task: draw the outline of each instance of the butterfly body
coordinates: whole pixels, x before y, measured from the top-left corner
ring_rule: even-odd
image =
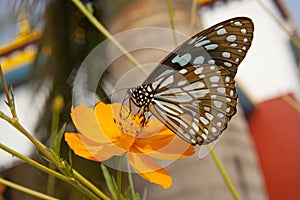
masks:
[[[197,34],[185,42],[168,55],[149,76],[142,85],[129,90],[130,102],[133,102],[141,111],[144,116],[144,112],[150,112],[176,134],[188,143],[195,145],[207,144],[218,138],[226,128],[229,121],[236,112],[237,95],[234,78],[237,71],[237,67],[244,58],[251,45],[254,30],[252,21],[248,18],[244,17],[238,17],[220,23],[209,28]]]

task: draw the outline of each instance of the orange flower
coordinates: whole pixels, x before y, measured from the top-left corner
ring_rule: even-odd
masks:
[[[192,155],[194,152],[194,147],[185,142],[164,126],[156,119],[148,120],[143,128],[141,125],[141,118],[127,113],[126,109],[119,103],[107,104],[100,102],[93,108],[89,108],[83,105],[71,109],[71,115],[73,122],[78,130],[82,134],[72,133],[65,133],[65,139],[70,147],[76,154],[87,159],[98,161],[103,161],[109,159],[114,156],[120,156],[127,153],[127,158],[129,163],[132,167],[140,176],[149,181],[160,185],[164,188],[170,187],[172,183],[172,179],[168,172],[151,158],[167,160],[174,160]]]

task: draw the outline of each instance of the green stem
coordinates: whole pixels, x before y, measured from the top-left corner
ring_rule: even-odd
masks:
[[[60,116],[61,110],[61,108],[57,108],[56,103],[58,100],[59,96],[55,96],[52,108],[52,116],[50,134],[51,132],[50,139],[50,144],[52,149],[54,148],[54,144],[58,129]],[[47,194],[52,195],[54,194],[55,188],[55,177],[49,174],[47,182]],[[51,169],[55,169],[55,166],[51,163],[49,163],[48,167]],[[59,152],[55,152],[58,156],[60,155]]]
[[[99,198],[85,188],[77,183],[73,178],[70,178],[59,173],[27,157],[2,144],[1,142],[0,144],[0,149],[1,149],[20,159],[24,161],[30,165],[42,171],[46,172],[46,173],[55,177],[72,185],[84,194],[85,194],[91,198],[92,199],[97,199]]]
[[[20,185],[14,183],[6,180],[0,177],[0,183],[1,183],[7,186],[15,189],[19,191],[23,192],[32,196],[39,197],[37,198],[48,200],[58,200],[58,199],[44,194],[33,190]]]
[[[5,79],[1,64],[0,65],[0,75],[2,83],[3,88],[6,95],[7,101],[7,103],[11,111],[11,113],[14,119],[16,119],[17,118],[15,110],[15,106],[13,100],[13,98],[10,98],[10,96],[7,85]]]
[[[196,11],[197,0],[193,0],[192,2],[191,13],[191,18],[189,28],[192,35],[193,32],[193,27],[195,23]]]
[[[220,161],[217,156],[214,152],[210,145],[207,145],[207,149],[208,148],[211,155],[222,176],[231,192],[231,193],[233,196],[235,200],[239,200],[240,199],[238,193],[237,194],[236,190],[227,174]]]
[[[41,164],[19,153],[1,143],[0,144],[0,149],[1,149],[18,158],[24,161],[34,167],[38,169],[54,176],[66,182],[69,182],[73,180],[69,178]]]
[[[131,170],[131,167],[128,161],[127,163],[128,173],[128,177],[130,188],[132,199],[135,199],[135,192],[133,182]]]
[[[62,169],[62,164],[53,157],[46,149],[46,147],[35,138],[29,134],[23,126],[21,126],[17,120],[11,120],[13,119],[6,117],[8,116],[3,117],[1,114],[3,114],[4,113],[0,112],[0,118],[1,117],[4,119],[8,119],[7,121],[10,123],[17,129],[22,133],[39,149],[41,153],[55,165],[58,169]],[[87,187],[89,188],[96,194],[100,197],[104,199],[110,199],[96,187],[81,175],[73,169],[73,172],[76,178]]]
[[[171,2],[170,0],[166,0],[167,2],[168,9],[169,13],[170,23],[173,35],[173,38],[175,46],[177,47],[178,45],[175,28],[174,17],[173,11],[172,7]]]
[[[118,167],[119,169],[117,173],[117,189],[118,199],[122,198],[121,197],[122,185],[122,173],[124,160],[124,156],[120,156],[122,157],[119,157],[119,165]]]
[[[81,2],[80,0],[71,0],[77,7],[87,18],[104,36],[108,39],[124,54],[127,59],[137,67],[146,75],[149,73],[144,69],[142,68],[140,63],[121,45],[109,32],[91,13],[88,10]]]
[[[14,107],[14,98],[10,98],[9,93],[8,96],[8,106],[10,107],[13,118],[11,118],[6,115],[2,112],[0,110],[0,117],[8,122],[14,127],[18,130],[33,143],[38,150],[57,168],[63,173],[64,173],[64,166],[61,162],[51,155],[51,154],[47,149],[47,147],[29,133],[19,122]],[[76,178],[87,187],[89,188],[96,194],[103,199],[110,199],[96,187],[86,179],[73,169],[72,171]],[[79,186],[78,188],[85,194],[90,197],[96,196],[87,189]],[[8,91],[4,77],[2,72],[1,65],[0,66],[0,75],[2,79],[3,86],[5,91]],[[97,197],[93,198],[91,199],[97,199]]]
[[[109,200],[111,199],[107,196],[94,185],[90,182],[84,177],[75,170],[73,169],[74,176],[84,185],[104,200]]]

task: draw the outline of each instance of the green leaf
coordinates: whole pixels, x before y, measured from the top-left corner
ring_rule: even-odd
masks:
[[[105,165],[101,164],[102,171],[106,182],[108,188],[113,198],[113,199],[117,199],[117,195],[118,197],[116,190],[116,184],[108,170]]]
[[[62,138],[63,138],[65,129],[66,127],[66,122],[57,134],[54,141],[53,148],[54,152],[59,156],[60,154],[60,150]]]
[[[143,195],[142,200],[146,200],[147,196],[147,189],[145,187]]]

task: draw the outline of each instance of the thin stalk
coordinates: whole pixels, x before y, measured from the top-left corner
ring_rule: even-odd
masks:
[[[207,148],[208,148],[211,155],[222,176],[228,187],[235,200],[240,200],[240,198],[235,188],[227,174],[225,170],[217,156],[214,152],[210,145],[208,143]]]
[[[35,168],[45,172],[48,174],[53,176],[72,185],[84,194],[85,194],[88,196],[92,199],[98,199],[98,198],[95,194],[90,191],[89,191],[77,182],[76,182],[74,178],[71,178],[61,174],[29,158],[0,143],[0,149],[1,149],[20,159],[24,161]]]
[[[54,99],[52,107],[52,116],[50,134],[51,132],[50,138],[50,142],[52,150],[54,147],[55,139],[57,136],[58,129],[61,111],[62,111],[63,105],[62,97],[59,95],[54,98]],[[55,177],[49,174],[48,176],[47,185],[47,194],[52,195],[54,194],[55,188]],[[51,169],[55,169],[55,166],[51,163],[49,163],[48,167]],[[58,152],[54,152],[57,153],[59,157],[59,153]]]
[[[107,196],[100,190],[94,185],[90,182],[84,177],[75,170],[73,170],[74,176],[84,185],[104,200],[109,200],[111,199]]]
[[[288,95],[282,95],[282,97],[284,100],[285,101],[291,106],[298,112],[300,112],[300,107],[299,103],[292,98]]]
[[[189,26],[190,32],[192,35],[193,30],[193,27],[195,23],[196,11],[197,0],[193,0],[192,2],[191,11],[190,10],[191,16],[190,24]]]
[[[120,156],[122,157],[119,157],[119,165],[118,167],[119,169],[117,173],[117,191],[118,199],[122,198],[121,197],[122,185],[122,175],[124,160],[124,156]]]
[[[149,73],[144,69],[142,68],[140,63],[121,45],[109,32],[91,13],[88,10],[81,2],[80,0],[71,0],[77,7],[87,18],[104,36],[108,39],[125,55],[129,61],[137,67],[138,67],[140,71],[141,71],[146,75]]]
[[[5,80],[4,75],[1,64],[0,65],[0,73],[2,85],[4,89],[6,96],[6,97],[8,101],[9,104],[11,101],[9,93],[7,89],[8,88]]]
[[[33,190],[17,184],[6,180],[0,177],[0,183],[12,188],[16,189],[17,190],[23,192],[32,196],[39,197],[37,198],[48,200],[59,200],[59,199],[49,196],[39,192]]]
[[[135,199],[135,192],[133,182],[132,176],[131,169],[129,162],[127,162],[128,173],[128,177],[130,188],[132,199]]]
[[[177,48],[178,45],[177,39],[176,35],[176,32],[174,20],[174,16],[172,7],[171,2],[170,0],[165,0],[167,1],[167,5],[169,13],[169,16],[171,28],[172,30],[174,43]]]
[[[16,123],[12,123],[9,121],[7,122],[9,122],[22,133],[40,150],[42,154],[48,158],[58,169],[62,169],[62,164],[58,161],[47,151],[45,146],[32,136],[18,123],[18,120],[16,125]],[[84,185],[90,189],[96,194],[103,199],[109,200],[107,199],[110,199],[95,186],[91,183],[75,170],[73,169],[72,171],[75,177]],[[1,111],[0,113],[0,118],[1,116]]]
[[[1,149],[18,158],[24,161],[30,165],[38,169],[54,176],[66,182],[74,181],[72,179],[65,176],[59,173],[54,170],[50,169],[47,167],[25,156],[13,150],[1,143],[0,144],[0,149]]]
[[[287,29],[283,24],[274,14],[266,5],[266,4],[261,1],[262,0],[257,0],[257,1],[262,7],[276,22],[289,36],[291,41],[295,44],[295,47],[296,45],[299,50],[300,48],[300,40]]]
[[[7,101],[7,105],[8,105],[11,111],[11,113],[13,117],[13,118],[17,120],[17,117],[15,109],[15,105],[13,99],[12,97],[11,99],[9,92],[6,81],[5,80],[4,74],[2,68],[1,63],[0,66],[0,75],[2,83],[3,88],[6,96]]]

